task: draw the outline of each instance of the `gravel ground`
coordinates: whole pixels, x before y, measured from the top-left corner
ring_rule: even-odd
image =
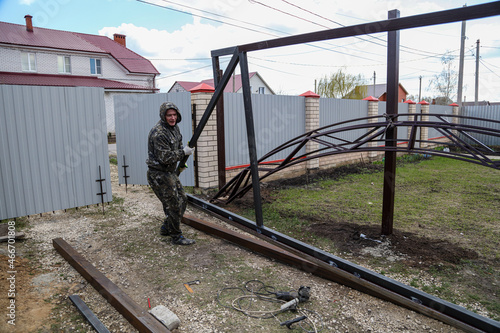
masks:
[[[224,288],[243,286],[246,281],[256,279],[283,291],[296,290],[301,286],[311,286],[311,299],[301,306],[322,316],[315,324],[323,326],[322,332],[461,332],[454,328],[425,316],[269,259],[228,242],[202,233],[187,226],[182,226],[186,236],[198,240],[194,246],[186,247],[173,246],[158,234],[162,212],[160,203],[146,186],[118,186],[116,166],[112,166],[112,188],[115,199],[111,205],[105,205],[104,215],[100,206],[30,216],[25,241],[17,243],[18,289],[18,309],[16,327],[1,325],[0,332],[37,332],[92,332],[93,330],[75,309],[67,296],[78,294],[111,332],[137,332],[134,328],[77,272],[53,249],[52,239],[60,237],[65,240],[143,308],[148,310],[148,299],[152,306],[165,305],[179,317],[182,325],[173,332],[289,332],[279,322],[294,318],[296,314],[287,312],[270,319],[256,319],[220,305],[217,301],[217,293]],[[189,206],[186,214],[220,224],[225,224]],[[202,283],[192,286],[194,293],[187,292],[182,283],[197,279]],[[1,244],[0,255],[6,255],[6,245]],[[297,324],[292,331],[303,331]],[[404,260],[395,255],[394,260]]]

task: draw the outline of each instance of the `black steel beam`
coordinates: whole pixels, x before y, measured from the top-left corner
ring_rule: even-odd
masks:
[[[211,51],[211,56],[213,57],[217,57],[230,55],[234,54],[237,49],[237,47],[233,46],[234,47],[229,47],[221,49]]]
[[[269,40],[246,44],[238,46],[239,50],[247,52],[279,47],[287,46],[355,36],[407,29],[470,20],[500,15],[500,0],[495,2],[430,13],[423,14],[405,17],[392,20],[386,20],[333,29],[291,36]],[[212,51],[212,55],[228,55],[232,53],[232,48],[226,48]]]
[[[71,300],[78,310],[98,333],[110,333],[109,331],[95,315],[88,307],[82,299],[77,295],[73,295],[69,296],[70,301]]]
[[[255,212],[257,225],[262,226],[263,224],[263,216],[261,199],[257,152],[256,147],[255,132],[254,125],[252,104],[247,57],[246,52],[241,52],[239,56],[240,58],[240,66],[245,112],[245,116],[250,164],[250,169],[252,177],[252,183],[254,203],[254,210]]]
[[[387,82],[386,86],[387,98],[386,111],[389,116],[393,116],[398,114],[399,72],[399,53],[400,31],[388,31],[387,60]],[[397,156],[395,151],[389,150],[385,152],[383,190],[382,223],[380,232],[384,235],[391,235],[393,231],[394,205],[395,198],[396,164],[396,160]],[[386,130],[385,136],[386,140],[385,147],[397,147],[397,127],[391,124],[393,118],[389,118],[389,125]],[[389,12],[388,19],[398,19],[401,13],[397,10],[393,10]]]
[[[484,317],[467,310],[464,308],[423,292],[382,275],[374,272],[331,254],[322,250],[264,226],[259,226],[254,222],[196,197],[188,194],[188,201],[192,204],[200,208],[218,215],[231,221],[233,221],[285,245],[289,246],[306,254],[322,261],[331,266],[336,267],[357,277],[365,280],[427,307],[433,310],[460,321],[485,332],[500,332],[500,323],[491,319]]]
[[[225,133],[224,110],[224,94],[222,93],[217,103],[216,110],[217,145],[217,158],[218,180],[218,187],[221,188],[226,184],[226,173],[225,169],[226,165],[225,152]],[[214,84],[216,88],[222,78],[223,72],[220,68],[219,57],[213,57],[212,59],[214,74]]]
[[[223,76],[221,80],[217,86],[213,95],[209,102],[205,111],[188,144],[191,147],[195,147],[198,139],[202,132],[221,95],[223,95],[224,89],[227,84],[239,61],[239,55],[236,48],[234,48],[235,52],[229,63]],[[180,175],[180,168],[185,165],[185,164],[189,156],[185,156],[179,163],[176,172]]]

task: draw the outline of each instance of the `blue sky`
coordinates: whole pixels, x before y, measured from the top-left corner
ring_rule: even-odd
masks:
[[[387,19],[388,10],[399,9],[402,17],[462,7],[466,2],[451,0],[423,1],[402,1],[280,0],[190,0],[142,0],[0,0],[0,21],[23,24],[25,14],[33,15],[33,26],[110,36],[115,32],[127,35],[127,47],[150,59],[161,73],[158,84],[162,91],[168,90],[175,81],[198,81],[212,77],[210,54],[211,50],[279,37]],[[317,43],[313,46],[303,45],[249,53],[249,71],[257,71],[277,93],[295,95],[314,89],[314,81],[341,68],[352,75],[362,74],[367,84],[373,84],[373,73],[376,72],[376,83],[386,83],[386,65],[385,34],[376,34],[362,39],[352,38]],[[444,25],[401,31],[400,81],[410,94],[418,95],[422,75],[422,95],[434,97],[435,93],[428,84],[443,68],[439,58],[448,52],[455,56],[454,67],[458,71],[461,23]],[[500,16],[467,22],[467,31],[464,84],[464,95],[467,101],[474,100],[475,63],[476,41],[480,39],[481,49],[479,100],[500,101]],[[469,6],[489,1],[466,1]],[[223,64],[230,59],[222,59]]]

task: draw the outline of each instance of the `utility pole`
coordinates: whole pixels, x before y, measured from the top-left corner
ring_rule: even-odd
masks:
[[[378,98],[375,96],[375,92],[376,78],[376,73],[374,70],[373,77],[373,95],[371,96]]]
[[[421,100],[421,88],[422,80],[422,76],[419,76],[419,97],[418,102],[422,101]]]
[[[479,53],[480,41],[478,38],[477,42],[476,53],[476,68],[475,87],[475,104],[477,107],[478,103],[478,94],[479,76]]]
[[[464,63],[464,55],[465,43],[466,35],[465,37],[466,27],[466,21],[462,21],[461,40],[460,54],[459,65],[458,88],[457,97],[457,103],[461,108],[462,104],[462,96],[463,85]],[[462,6],[466,8],[466,5]]]

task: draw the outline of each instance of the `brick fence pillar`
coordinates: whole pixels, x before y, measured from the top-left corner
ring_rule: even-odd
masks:
[[[419,104],[421,105],[422,122],[426,122],[425,121],[429,122],[429,115],[428,117],[429,111],[429,103],[424,100],[418,103]],[[426,141],[428,141],[428,127],[426,127],[422,126],[420,130],[420,138],[421,142],[420,144],[420,148],[426,148],[428,145]]]
[[[308,132],[319,128],[320,123],[319,100],[320,96],[311,91],[308,91],[300,95],[305,97],[305,131]],[[318,169],[320,164],[318,158],[310,160],[306,161],[306,166],[307,170]],[[306,143],[306,154],[315,151],[319,148],[319,143],[310,141]]]
[[[215,108],[197,141],[196,148],[196,161],[198,173],[198,179],[199,187],[203,189],[213,188],[218,186],[217,153],[217,138],[216,115]],[[191,94],[191,103],[195,105],[196,111],[196,126],[198,125],[214,93],[214,88],[206,84],[200,84],[190,90]]]
[[[415,102],[410,99],[409,99],[404,102],[408,104],[408,113],[411,114],[416,114],[416,102]],[[409,126],[407,129],[407,138],[410,139],[412,128]],[[415,120],[415,116],[408,115],[408,121],[413,121]]]
[[[363,99],[364,100],[368,101],[367,117],[368,116],[369,117],[378,115],[378,108],[379,100],[373,96],[369,96]],[[369,151],[368,154],[368,159],[370,160],[374,160],[377,156],[377,152],[375,151]],[[370,142],[366,145],[370,148],[376,147],[377,143],[375,142]],[[374,118],[367,121],[370,123],[374,123],[378,121],[378,118]]]

